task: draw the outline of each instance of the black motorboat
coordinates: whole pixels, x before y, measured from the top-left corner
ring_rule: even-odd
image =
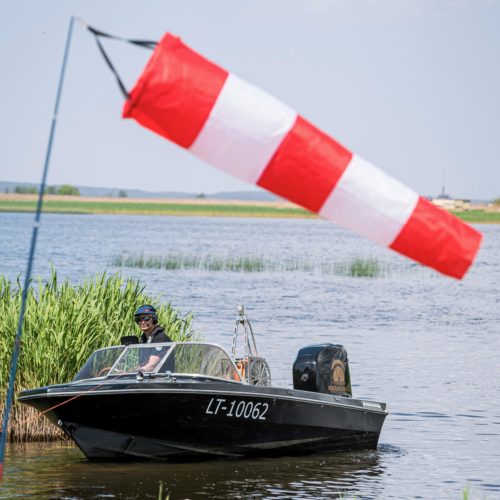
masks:
[[[386,404],[352,398],[347,354],[342,346],[327,344],[308,346],[300,350],[293,366],[294,389],[271,387],[271,375],[266,361],[258,355],[251,327],[241,307],[237,320],[231,356],[219,345],[207,342],[181,342],[146,344],[129,343],[131,338],[124,338],[124,344],[95,351],[72,382],[20,392],[18,401],[42,411],[50,409],[45,416],[64,431],[90,460],[147,459],[179,459],[188,457],[266,455],[282,453],[376,448],[388,409]],[[143,373],[140,368],[152,355],[160,359],[153,372]],[[236,353],[240,328],[243,350],[239,358]],[[253,350],[249,339],[249,330],[253,341]]]

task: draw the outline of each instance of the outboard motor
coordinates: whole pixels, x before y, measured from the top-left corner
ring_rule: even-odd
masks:
[[[342,345],[325,344],[308,345],[300,349],[293,365],[293,384],[295,389],[312,392],[316,392],[347,397],[352,397],[352,393],[348,362],[347,352]]]

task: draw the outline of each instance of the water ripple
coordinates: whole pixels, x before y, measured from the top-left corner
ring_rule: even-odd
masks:
[[[0,498],[75,499],[106,498],[158,498],[158,481],[163,480],[174,498],[339,498],[339,494],[365,499],[459,498],[468,482],[489,500],[500,497],[500,342],[498,316],[500,300],[500,225],[477,225],[485,238],[475,265],[461,282],[427,273],[411,273],[378,279],[290,272],[237,273],[228,271],[124,269],[125,276],[140,276],[151,292],[162,293],[185,311],[194,310],[197,328],[205,327],[243,302],[254,327],[259,349],[271,366],[274,385],[291,386],[291,366],[299,348],[310,343],[328,341],[344,344],[349,354],[355,397],[388,402],[390,411],[376,451],[237,461],[214,460],[192,464],[96,464],[87,462],[76,448],[57,445],[10,446]],[[35,264],[35,275],[48,277],[51,259],[61,276],[76,281],[107,266],[109,256],[123,251],[138,252],[149,251],[223,255],[265,254],[277,259],[299,256],[305,261],[348,261],[359,256],[407,266],[407,260],[324,220],[308,220],[44,214]],[[0,214],[0,270],[14,279],[24,270],[33,218],[31,214]],[[230,346],[234,319],[229,317],[204,332],[205,338]]]

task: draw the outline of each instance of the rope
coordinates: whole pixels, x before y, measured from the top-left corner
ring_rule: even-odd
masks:
[[[141,367],[149,362],[149,360],[136,366],[125,372],[120,374],[112,379],[108,380],[101,384],[95,387],[63,402],[52,407],[44,411],[30,417],[22,421],[12,425],[8,427],[8,430],[40,416],[56,408],[61,406],[101,387],[117,379],[122,376],[127,374]],[[163,352],[168,352],[168,349],[165,351]],[[165,353],[159,353],[160,355]]]
[[[199,333],[200,333],[205,330],[217,323],[231,314],[238,310],[238,307],[237,307],[224,316],[220,318],[214,322],[200,330]]]
[[[118,84],[126,100],[128,100],[130,96],[118,73],[112,63],[100,42],[99,37],[117,40],[123,42],[132,44],[143,48],[154,49],[158,42],[145,40],[128,39],[109,34],[96,29],[88,25],[81,18],[77,18],[84,28],[94,35],[98,47],[105,61],[112,72],[114,74]]]
[[[154,49],[158,42],[154,41],[146,40],[128,39],[114,35],[109,34],[96,29],[90,26],[86,23],[80,18],[76,19],[81,23],[84,28],[89,30],[93,35],[117,40],[120,41],[133,44],[145,48]]]

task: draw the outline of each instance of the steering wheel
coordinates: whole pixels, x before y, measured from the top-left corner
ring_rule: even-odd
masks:
[[[112,367],[108,367],[104,368],[99,372],[97,377],[100,377],[103,372],[111,370]]]

